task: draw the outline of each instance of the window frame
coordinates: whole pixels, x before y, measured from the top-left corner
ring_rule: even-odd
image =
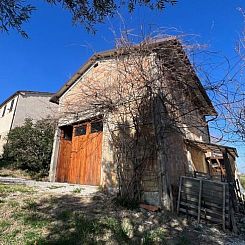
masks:
[[[87,135],[88,131],[88,129],[87,124],[81,124],[74,127],[74,137],[84,136]],[[84,129],[84,131],[80,131],[80,132],[79,134],[79,129],[82,128]],[[83,132],[84,132],[85,130],[85,133],[80,133]]]
[[[73,133],[73,127],[71,126],[65,126],[61,128],[62,132],[62,138],[63,140],[72,141]]]
[[[90,130],[90,134],[94,133],[98,133],[103,132],[103,121],[102,120],[100,121],[91,122]],[[92,127],[95,126],[98,125],[99,126],[97,130],[97,127]]]
[[[11,102],[10,106],[9,111],[10,112],[13,110],[14,106],[15,99],[14,98]]]
[[[5,105],[3,109],[2,116],[3,117],[4,117],[6,113],[7,105]]]

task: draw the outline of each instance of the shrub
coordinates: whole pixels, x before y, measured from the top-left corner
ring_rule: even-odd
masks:
[[[55,123],[53,120],[47,119],[40,120],[35,123],[30,119],[26,119],[26,120],[23,126],[17,127],[11,130],[8,135],[8,140],[4,147],[3,160],[8,162],[15,167],[24,170],[28,171],[32,176],[37,177],[43,177],[48,175],[50,161],[51,159],[53,140],[55,127]]]

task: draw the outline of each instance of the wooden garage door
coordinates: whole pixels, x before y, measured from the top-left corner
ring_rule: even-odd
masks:
[[[67,182],[69,178],[68,177],[69,169],[71,162],[72,141],[73,126],[66,126],[61,128],[61,136],[59,150],[59,156],[57,165],[56,180],[59,182]]]
[[[60,159],[62,158],[64,160],[60,160],[60,167],[64,168],[64,170],[58,170],[59,178],[58,176],[57,180],[64,180],[70,183],[76,183],[88,185],[99,185],[101,178],[101,165],[102,147],[103,125],[101,121],[97,121],[99,122],[86,123],[79,125],[74,126],[72,139],[70,156],[64,156],[64,153],[60,152]],[[70,162],[67,167],[68,162],[66,159],[70,157]]]

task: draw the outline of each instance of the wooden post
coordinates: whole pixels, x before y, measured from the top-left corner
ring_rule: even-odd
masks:
[[[200,180],[199,184],[200,183],[199,188],[199,192],[198,207],[198,223],[200,223],[201,215],[201,205],[202,191],[202,180]]]
[[[167,150],[166,141],[166,134],[165,129],[166,123],[165,121],[167,117],[166,110],[165,106],[162,104],[160,92],[158,91],[159,94],[157,96],[154,100],[152,104],[153,121],[153,125],[155,133],[156,146],[157,156],[157,160],[159,168],[160,173],[159,188],[159,195],[161,202],[161,206],[165,208],[164,209],[168,210],[173,211],[173,204],[172,195],[170,195],[170,192],[172,192],[170,181],[168,178],[168,173],[167,164],[168,162],[166,148]]]
[[[226,227],[225,226],[226,221],[225,216],[226,202],[226,187],[224,183],[223,185],[223,208],[222,212],[223,210],[222,215],[222,219],[223,223],[222,221],[223,226],[223,230],[225,230]]]
[[[179,213],[179,209],[180,203],[181,199],[180,201],[181,195],[182,185],[182,181],[183,177],[180,177],[180,181],[179,188],[178,197],[177,210],[177,215]]]
[[[237,199],[235,191],[235,186],[234,188],[235,183],[235,179],[233,175],[230,163],[228,154],[229,154],[227,149],[226,147],[224,152],[223,150],[223,155],[224,163],[226,171],[227,183],[228,181],[229,187],[229,192],[234,211],[238,211]]]
[[[234,209],[232,205],[231,207],[230,212],[231,222],[232,230],[236,235],[238,232],[238,230],[236,222]]]

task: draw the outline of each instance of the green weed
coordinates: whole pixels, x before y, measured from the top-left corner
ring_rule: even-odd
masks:
[[[65,210],[61,211],[58,215],[58,219],[64,221],[66,221],[70,219],[72,215],[72,211],[68,210]]]
[[[19,202],[15,200],[9,200],[8,203],[9,206],[13,208],[18,207],[19,206]]]
[[[78,188],[80,187],[76,188],[71,192],[76,193],[81,193],[82,192],[82,188]]]
[[[50,189],[58,189],[63,187],[65,186],[57,186],[53,185],[48,187]]]
[[[11,226],[11,223],[9,221],[5,220],[0,220],[0,231],[2,232],[6,229]]]
[[[157,229],[145,232],[143,239],[143,243],[144,245],[159,244],[167,244],[165,236],[166,235],[164,229],[160,228]]]
[[[25,209],[32,210],[33,210],[33,211],[37,209],[38,204],[33,200],[31,199],[29,199],[25,201],[26,204]]]
[[[24,193],[29,193],[34,192],[33,188],[23,185],[13,184],[14,185],[10,184],[0,184],[0,194],[13,193],[19,192]]]

